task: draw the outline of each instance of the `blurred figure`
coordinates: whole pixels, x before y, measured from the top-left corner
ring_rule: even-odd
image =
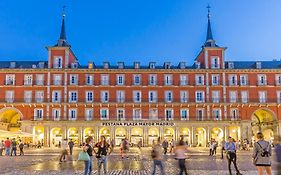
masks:
[[[137,145],[139,149],[140,150],[142,146],[142,140],[141,138]]]
[[[174,150],[175,144],[174,138],[173,140],[172,138],[171,142],[170,146],[171,144],[170,152],[171,154]]]
[[[24,147],[24,143],[20,140],[19,141],[19,146],[20,152],[20,156],[23,156],[24,154],[24,150],[23,152]]]
[[[183,175],[184,172],[185,174],[186,175],[187,175],[187,172],[185,164],[186,155],[185,155],[187,152],[187,147],[182,139],[179,142],[178,147],[177,145],[174,151],[175,153],[175,159],[179,160],[178,161],[179,166],[180,170],[180,171],[179,175]]]
[[[87,174],[91,175],[92,173],[92,169],[93,153],[93,143],[94,141],[92,136],[90,136],[86,139],[86,143],[83,147],[83,151],[87,153],[89,155],[90,159],[91,160],[85,161],[84,162],[84,175],[89,175]]]
[[[17,154],[16,153],[17,147],[17,143],[14,137],[11,143],[12,148],[11,155],[11,157],[13,153],[15,157]]]
[[[8,137],[4,143],[5,148],[6,152],[6,156],[10,156],[11,150],[11,141],[9,139]]]
[[[161,143],[160,137],[159,136],[157,144],[154,145],[152,149],[151,156],[153,160],[153,168],[152,175],[155,175],[156,171],[156,170],[157,165],[160,169],[160,173],[161,171],[160,175],[165,175],[163,161],[162,163],[163,155]]]
[[[277,174],[281,174],[281,137],[280,135],[277,139],[277,144],[275,146],[276,155],[277,161]]]
[[[62,161],[66,161],[66,156],[68,155],[67,146],[67,139],[64,139],[62,142],[61,146],[62,150],[59,160],[60,163],[62,163]]]
[[[168,154],[167,153],[168,147],[168,142],[165,138],[162,144],[162,146],[164,150],[164,155]]]
[[[231,162],[233,163],[235,168],[236,172],[237,175],[242,175],[239,171],[237,165],[236,161],[237,161],[236,149],[236,145],[232,137],[229,137],[229,141],[225,144],[225,148],[227,155],[228,163],[228,167],[230,175],[232,175],[231,170]]]
[[[3,154],[3,152],[5,148],[4,140],[3,139],[0,143],[0,156],[4,155]]]
[[[257,137],[258,142],[254,143],[253,156],[252,154],[253,161],[258,171],[258,175],[263,175],[263,171],[265,170],[267,174],[268,175],[272,175],[271,164],[271,154],[272,156],[271,144],[267,141],[264,140],[264,135],[260,132],[258,132],[256,137]]]
[[[73,151],[74,143],[71,138],[68,144],[70,152],[70,155],[72,155]]]
[[[96,153],[96,157],[98,160],[98,175],[101,175],[101,167],[103,164],[104,174],[105,175],[107,174],[107,163],[108,157],[111,153],[112,152],[112,148],[111,148],[109,143],[107,143],[105,137],[103,136],[101,136],[101,138],[100,142],[99,142],[94,146],[99,149],[98,150]],[[110,152],[109,150],[110,148]]]
[[[225,158],[224,157],[223,155],[225,150],[225,143],[226,143],[224,139],[221,143],[221,159]]]
[[[115,143],[115,142],[113,138],[110,142],[111,147],[112,149],[112,153],[114,151]]]

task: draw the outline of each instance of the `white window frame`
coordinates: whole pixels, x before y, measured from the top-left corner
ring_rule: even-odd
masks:
[[[44,109],[42,108],[35,108],[34,111],[34,120],[43,120],[44,116]],[[39,114],[38,111],[41,111]],[[37,115],[40,114],[39,116]]]
[[[59,121],[61,118],[61,109],[59,108],[53,108],[52,111],[52,116],[54,121]],[[55,115],[58,114],[57,116]]]
[[[199,121],[203,121],[204,120],[204,116],[205,112],[204,108],[197,108],[196,111],[196,119]],[[199,116],[200,112],[201,110],[202,116]]]
[[[44,91],[40,91],[42,90],[38,91],[35,91],[35,102],[38,103],[42,103],[44,100]]]
[[[78,112],[77,108],[70,108],[68,111],[69,117],[67,118],[71,121],[76,121],[78,117]],[[75,114],[75,117],[73,117],[73,114]]]
[[[141,91],[137,90],[138,91],[133,91],[133,102],[136,103],[140,103],[142,100],[142,95]],[[139,93],[139,98],[138,96]]]
[[[205,92],[203,91],[196,91],[195,94],[195,102],[198,103],[204,103],[205,101]],[[198,94],[201,94],[201,99],[198,98]]]
[[[24,102],[27,103],[31,103],[32,101],[32,91],[30,90],[25,90],[24,93]]]
[[[101,85],[104,86],[108,86],[109,84],[109,75],[107,74],[101,74]]]
[[[157,75],[155,74],[150,74],[149,77],[149,85],[155,86],[156,84],[157,86]]]
[[[238,120],[239,116],[239,112],[238,108],[231,108],[230,110],[230,114],[231,120]],[[232,115],[235,113],[236,116]]]
[[[258,94],[260,104],[261,103],[266,103],[267,101],[267,91],[259,91]]]
[[[204,79],[204,75],[202,74],[196,74],[195,77],[195,84],[198,86],[202,86],[205,84],[204,81],[205,83]]]
[[[78,101],[78,91],[69,91],[69,103],[77,103]],[[72,97],[75,97],[71,94],[76,94],[76,98],[75,99]]]
[[[165,120],[168,121],[174,120],[174,110],[171,108],[166,108],[165,111]],[[170,112],[169,116],[168,113],[168,112]]]
[[[230,87],[231,86],[237,86],[237,75],[235,74],[229,74],[228,77]]]
[[[32,86],[33,82],[33,75],[31,74],[25,74],[24,77],[24,85],[27,86]]]
[[[189,94],[188,91],[180,91],[180,102],[183,103],[188,103]]]
[[[229,102],[232,103],[237,103],[238,95],[237,91],[229,91]]]
[[[211,69],[219,69],[220,67],[220,60],[218,56],[212,56],[211,59]]]
[[[164,84],[165,86],[169,86],[173,85],[173,75],[171,74],[165,74],[164,77]]]
[[[11,103],[14,102],[15,94],[14,90],[9,90],[5,91],[5,98],[7,103]]]
[[[248,103],[249,99],[249,95],[248,91],[241,91],[241,102],[244,103]]]
[[[62,56],[54,56],[54,57],[53,61],[54,59],[53,66],[55,69],[60,68],[62,68],[63,63],[62,62],[63,58],[62,60]],[[60,65],[59,63],[60,61]]]
[[[94,116],[94,110],[91,108],[85,108],[85,119],[86,121],[90,121],[93,120]]]
[[[36,74],[36,85],[42,86],[43,84],[44,86],[44,74]]]
[[[189,120],[189,109],[185,108],[184,108],[180,110],[180,114],[181,120]],[[183,116],[183,113],[185,110],[186,116]]]
[[[219,108],[213,108],[212,111],[212,116],[214,120],[222,120],[221,111],[221,109]],[[216,116],[218,113],[218,117]]]
[[[107,108],[101,108],[100,111],[100,120],[109,120],[109,109]],[[103,115],[103,111],[106,111],[105,115],[106,114],[105,118],[101,115]]]
[[[220,84],[220,81],[219,76],[220,78],[219,74],[213,74],[211,75],[212,81],[212,85],[216,86]],[[215,82],[215,80],[216,80],[216,81]]]
[[[173,91],[165,91],[165,102],[168,103],[172,103],[173,101]]]
[[[121,86],[125,85],[125,75],[123,74],[117,74],[116,77],[116,85],[123,85]]]
[[[149,102],[152,103],[156,103],[157,101],[157,91],[149,91],[148,94]],[[151,95],[152,95],[152,96],[151,97]]]
[[[125,109],[123,108],[117,108],[116,111],[116,117],[118,118],[115,118],[119,121],[121,121],[125,120]]]
[[[281,85],[281,74],[277,74],[276,73],[275,78],[276,85],[279,85],[277,86]]]
[[[141,74],[134,74],[133,77],[133,84],[136,85],[141,85]],[[136,80],[138,77],[138,83]]]
[[[61,101],[61,91],[59,90],[55,90],[53,91],[52,92],[52,103],[60,103]],[[57,94],[57,98],[56,95],[55,94]]]
[[[258,74],[257,77],[258,75],[257,79],[258,77],[258,85],[260,86],[267,85],[267,78],[266,74]]]
[[[62,83],[62,74],[54,74],[53,77],[53,85],[61,85]]]
[[[101,91],[101,102],[104,103],[108,103],[109,101],[109,91]],[[107,93],[107,97],[106,99],[106,95]]]
[[[243,86],[247,86],[248,84],[248,75],[244,74],[242,75],[240,75],[240,85]],[[244,82],[243,80],[244,78]]]
[[[180,77],[180,85],[183,86],[188,85],[188,75],[185,74],[181,74]]]
[[[6,74],[5,85],[15,85],[15,74]]]
[[[117,90],[116,93],[116,101],[119,103],[124,103],[125,101],[125,91],[123,90]]]
[[[86,74],[85,77],[85,84],[88,85],[93,85],[94,79],[94,75],[90,74]]]
[[[156,108],[150,108],[149,111],[149,120],[158,120],[158,109]]]
[[[72,85],[78,85],[78,74],[70,74],[69,79],[69,84]]]
[[[142,118],[142,112],[141,108],[134,108],[133,111],[133,120],[141,120]],[[137,115],[136,111],[139,111],[138,115],[139,114],[137,117],[136,113]]]
[[[94,92],[92,91],[86,91],[85,94],[86,100],[85,98],[86,102],[86,103],[90,103],[94,101]],[[93,94],[91,96],[92,99],[89,98],[89,94]]]
[[[215,90],[213,91],[212,92],[212,102],[215,103],[220,103],[220,91],[219,90]]]

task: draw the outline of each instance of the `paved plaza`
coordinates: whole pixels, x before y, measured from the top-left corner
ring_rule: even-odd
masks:
[[[84,166],[83,162],[76,161],[79,150],[78,148],[74,151],[73,160],[61,163],[58,163],[59,149],[51,149],[37,149],[27,150],[25,156],[9,157],[4,156],[0,157],[0,168],[1,166],[0,174],[10,175],[17,174],[29,174],[27,175],[35,174],[57,174],[55,175],[64,174],[83,174],[83,170]],[[152,166],[152,161],[150,157],[150,148],[144,148],[140,151],[136,148],[132,148],[127,158],[122,159],[119,155],[118,149],[115,149],[114,153],[110,157],[108,167],[109,175],[147,175],[151,174]],[[213,157],[208,156],[208,150],[204,148],[189,148],[189,155],[187,161],[188,173],[191,175],[227,175],[228,173],[226,159],[220,159],[220,153]],[[255,168],[251,162],[251,151],[240,151],[238,154],[238,165],[243,175],[256,175],[257,173]],[[178,172],[177,163],[172,154],[165,157],[165,170],[167,175],[176,175]],[[94,160],[94,170],[93,175],[97,174],[96,170],[97,170],[96,160]],[[273,160],[273,169],[276,169],[276,162]],[[275,154],[272,158],[275,159]]]

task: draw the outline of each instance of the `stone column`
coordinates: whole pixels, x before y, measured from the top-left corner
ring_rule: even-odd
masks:
[[[178,141],[179,141],[180,138],[179,127],[175,127],[174,132],[175,136],[175,140]]]
[[[192,127],[191,134],[191,141],[192,143],[191,144],[192,146],[196,146],[197,143],[196,138],[196,131],[195,127]]]
[[[208,125],[207,129],[207,133],[206,137],[207,135],[207,139],[206,143],[208,143],[210,141],[211,137],[210,127]]]
[[[83,127],[79,127],[78,130],[78,144],[81,145],[79,144],[83,143]]]
[[[68,136],[68,130],[67,132],[68,128],[65,126],[63,126],[62,129],[62,139],[66,139]]]
[[[144,146],[148,146],[148,131],[147,127],[142,128],[143,130],[143,144]]]
[[[225,141],[227,141],[229,136],[229,131],[228,126],[225,126],[224,131],[225,129],[224,134],[225,132],[225,138],[224,136]]]
[[[43,138],[44,144],[43,142],[44,147],[49,147],[50,145],[50,133],[49,129],[50,131],[49,127],[44,127],[44,140]],[[40,141],[41,143],[41,140]]]
[[[96,144],[97,141],[98,142],[100,131],[99,132],[99,127],[97,127],[99,126],[95,127],[95,140],[94,138]]]

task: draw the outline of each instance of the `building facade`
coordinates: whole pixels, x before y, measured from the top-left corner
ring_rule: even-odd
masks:
[[[277,135],[281,135],[281,106],[281,61],[225,61],[225,55],[226,47],[218,46],[212,36],[210,14],[208,17],[207,38],[193,65],[189,66],[182,62],[175,66],[168,62],[159,67],[154,61],[145,66],[135,61],[133,65],[128,66],[121,62],[112,66],[108,61],[99,66],[91,62],[84,66],[79,64],[75,55],[66,39],[65,30],[65,20],[63,15],[60,37],[56,45],[48,47],[48,61],[36,61],[12,62],[0,61],[0,129],[14,131],[19,129],[34,134],[33,142],[43,142],[45,146],[57,146],[63,138],[72,139],[78,144],[82,143],[89,135],[93,136],[96,142],[101,135],[115,140],[116,146],[120,144],[121,139],[128,138],[130,142],[135,143],[141,140],[147,146],[159,137],[178,140],[182,136],[191,146],[206,146],[208,141],[213,138],[219,142],[231,136],[237,140],[247,139],[252,140],[254,134],[258,131],[263,131],[267,140],[273,140]]]

